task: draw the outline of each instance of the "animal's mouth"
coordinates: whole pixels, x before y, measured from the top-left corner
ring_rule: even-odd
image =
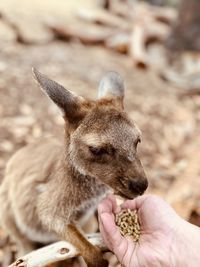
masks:
[[[146,190],[148,186],[148,182],[146,178],[142,178],[138,179],[118,179],[119,182],[116,189],[115,187],[115,193],[119,195],[124,198],[129,199],[133,199],[143,194]]]
[[[134,193],[130,194],[132,193],[127,193],[123,192],[120,190],[116,190],[115,193],[116,194],[126,199],[131,199],[129,200],[136,198],[138,196],[140,195],[136,193]]]
[[[133,199],[137,197],[138,196],[142,195],[145,191],[147,187],[148,183],[147,180],[142,179],[137,181],[133,180],[126,180],[118,179],[119,183],[117,187],[114,191],[116,191],[114,192],[124,198],[129,199]]]
[[[126,184],[123,180],[119,180],[120,184],[120,186],[114,190],[115,194],[116,194],[122,197],[122,198],[129,199],[133,199],[139,195],[135,192],[131,192],[127,189]]]

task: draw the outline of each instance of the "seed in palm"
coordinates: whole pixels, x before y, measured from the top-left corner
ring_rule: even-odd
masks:
[[[137,211],[135,210],[133,211],[129,209],[124,209],[119,213],[115,215],[115,222],[118,227],[119,227],[121,235],[124,236],[130,236],[132,237],[134,242],[138,242],[140,237],[140,226]]]

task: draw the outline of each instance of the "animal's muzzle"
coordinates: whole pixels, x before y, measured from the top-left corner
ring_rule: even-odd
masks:
[[[133,179],[128,182],[128,189],[133,192],[137,194],[142,195],[144,193],[148,186],[148,182],[146,178],[141,179],[141,178],[139,179]]]

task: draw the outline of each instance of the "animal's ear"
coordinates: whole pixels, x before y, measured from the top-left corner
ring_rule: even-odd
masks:
[[[84,113],[81,107],[83,105],[81,105],[84,100],[82,97],[77,96],[73,93],[54,81],[50,79],[38,71],[34,68],[32,69],[33,73],[36,80],[39,84],[41,88],[56,105],[60,108],[63,113],[64,117],[71,123],[76,123],[83,118],[85,114]]]
[[[125,90],[124,86],[124,82],[121,76],[117,73],[112,71],[105,74],[100,81],[99,86],[98,93],[98,97],[99,99],[103,98],[107,98],[116,100],[120,105],[122,107],[123,107],[124,91]]]

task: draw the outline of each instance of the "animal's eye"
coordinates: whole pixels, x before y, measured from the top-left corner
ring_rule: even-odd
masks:
[[[101,148],[89,146],[89,149],[92,154],[96,156],[100,156],[108,153],[106,149],[105,148]]]

